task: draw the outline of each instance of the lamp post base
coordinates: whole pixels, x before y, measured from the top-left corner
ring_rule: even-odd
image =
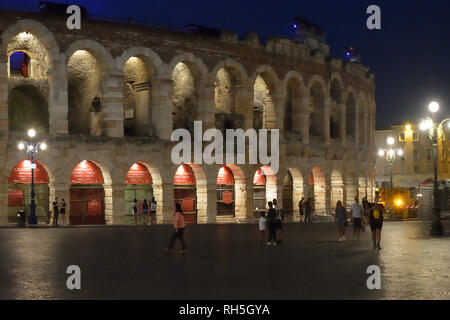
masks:
[[[38,223],[36,213],[36,206],[34,205],[30,205],[30,214],[28,218],[28,224],[31,225],[37,225]]]
[[[442,236],[444,233],[442,222],[438,221],[440,222],[433,222],[431,226],[431,230],[430,232],[431,236]]]

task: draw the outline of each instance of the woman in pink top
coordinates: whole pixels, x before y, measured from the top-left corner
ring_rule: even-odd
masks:
[[[184,216],[183,212],[181,208],[181,204],[176,204],[176,212],[174,215],[174,232],[171,239],[169,246],[166,250],[167,251],[171,251],[175,242],[177,238],[180,240],[182,247],[181,253],[186,253],[187,249],[186,244],[184,240],[184,235],[185,227]]]

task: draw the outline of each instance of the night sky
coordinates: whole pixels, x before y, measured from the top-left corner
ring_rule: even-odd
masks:
[[[289,28],[289,21],[296,16],[302,16],[322,27],[326,33],[333,57],[340,57],[347,46],[354,45],[360,53],[364,65],[369,66],[376,76],[377,84],[377,128],[408,121],[417,122],[426,114],[428,103],[435,98],[441,105],[441,117],[450,117],[450,85],[450,0],[397,0],[393,1],[319,0],[310,1],[260,0],[256,1],[236,0],[219,1],[209,0],[184,1],[172,0],[125,0],[104,1],[80,0],[52,0],[59,3],[77,4],[87,7],[91,15],[122,19],[133,17],[137,23],[166,25],[175,28],[182,28],[186,22],[190,22],[234,31],[242,35],[251,31],[259,33],[261,39],[271,35],[292,36],[292,32]],[[382,13],[382,30],[371,31],[366,28],[366,8],[372,4],[380,5]],[[0,0],[0,8],[20,8],[35,9],[38,1]]]

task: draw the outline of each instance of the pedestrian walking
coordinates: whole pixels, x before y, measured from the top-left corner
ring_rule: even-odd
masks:
[[[368,225],[369,221],[369,212],[371,207],[375,205],[370,203],[369,203],[366,196],[362,200],[362,205],[364,210],[363,217],[363,222],[361,231],[364,232],[365,232],[365,226]]]
[[[379,203],[377,198],[375,201],[375,206],[370,209],[369,220],[372,233],[373,245],[373,250],[381,250],[381,245],[380,247],[381,239],[381,233],[383,226],[385,209],[383,205]]]
[[[269,235],[267,245],[277,245],[276,230],[276,221],[277,215],[272,202],[268,202],[269,210],[268,208],[267,215],[267,220],[269,232]]]
[[[273,206],[276,212],[276,230],[277,244],[281,244],[283,238],[284,232],[283,223],[284,219],[284,215],[282,209],[279,207],[276,199],[274,199],[272,203],[273,203]]]
[[[148,219],[149,211],[149,207],[146,199],[144,199],[144,201],[142,205],[142,213],[143,217],[144,225],[148,225],[149,223]]]
[[[261,212],[260,218],[259,221],[259,237],[258,244],[261,245],[262,245],[264,237],[264,235],[266,227],[266,216],[265,212]]]
[[[171,238],[169,246],[164,250],[166,251],[170,251],[172,250],[176,240],[179,239],[180,243],[181,243],[182,247],[181,253],[187,253],[187,247],[184,238],[184,232],[186,227],[184,218],[184,214],[181,207],[181,204],[177,203],[176,206],[176,211],[174,215],[174,231]]]
[[[66,226],[66,204],[65,199],[62,199],[60,205],[60,214],[62,218],[63,224],[63,226]]]
[[[357,196],[355,199],[355,203],[351,205],[351,208],[350,208],[353,226],[353,227],[354,234],[359,242],[360,239],[360,234],[362,227],[362,222],[364,213],[364,209],[362,205],[359,203],[359,199]]]
[[[136,226],[137,224],[138,207],[138,202],[136,198],[135,198],[132,204],[132,211],[133,221]]]
[[[299,210],[300,218],[300,222],[304,222],[304,218],[305,210],[305,200],[303,196],[299,203]]]
[[[310,199],[309,197],[305,203],[305,222],[311,222],[311,217],[313,210],[313,206],[311,197]]]
[[[336,223],[338,227],[339,237],[339,242],[346,240],[345,234],[347,223],[347,210],[343,206],[341,201],[339,200],[336,205],[335,214],[336,212],[335,219]]]
[[[150,214],[151,224],[153,225],[157,223],[157,203],[154,197],[153,196],[150,205]]]
[[[55,198],[55,200],[52,205],[53,205],[53,227],[57,227],[58,225],[59,209],[58,202],[58,198]]]

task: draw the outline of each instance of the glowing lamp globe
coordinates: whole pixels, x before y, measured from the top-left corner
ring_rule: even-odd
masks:
[[[36,135],[36,131],[34,129],[30,129],[28,132],[28,136],[31,138],[34,138]]]
[[[395,143],[395,139],[393,137],[389,137],[387,140],[387,144],[389,145],[393,145]]]
[[[438,111],[439,111],[439,104],[436,102],[434,101],[429,104],[429,108],[430,112],[435,113]]]
[[[381,157],[383,157],[385,153],[384,154],[384,150],[379,150],[378,155]]]

